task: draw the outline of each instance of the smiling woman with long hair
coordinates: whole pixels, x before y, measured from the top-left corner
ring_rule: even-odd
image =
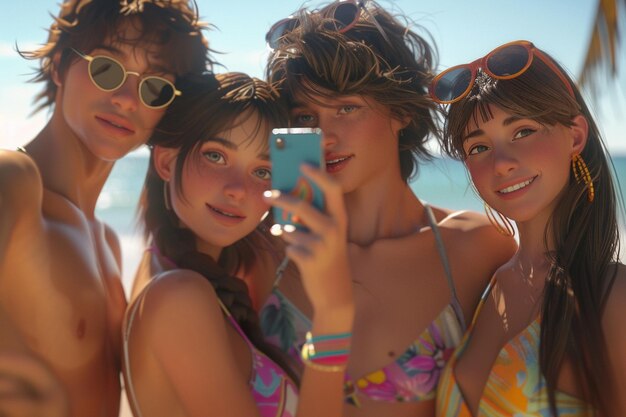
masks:
[[[484,294],[469,331],[444,372],[438,391],[438,416],[480,416],[491,417],[517,415],[540,416],[621,416],[626,414],[626,328],[623,324],[624,306],[626,302],[626,268],[619,261],[619,235],[617,219],[617,197],[612,177],[610,160],[592,116],[576,86],[552,58],[526,40],[502,45],[475,62],[451,68],[436,77],[430,88],[435,101],[449,105],[442,144],[449,155],[464,161],[477,191],[488,206],[503,220],[513,219],[519,231],[519,248],[514,257],[497,271]]]

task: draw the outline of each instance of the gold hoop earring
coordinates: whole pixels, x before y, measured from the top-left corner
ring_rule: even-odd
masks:
[[[510,237],[515,237],[515,230],[510,220],[499,212],[493,209],[485,202],[484,207],[486,214],[490,222],[500,234]],[[500,220],[500,221],[497,220],[494,211]]]
[[[588,168],[585,162],[580,154],[577,154],[572,157],[572,168],[575,178],[578,183],[584,182],[585,186],[587,189],[588,201],[591,202],[594,200],[595,195],[595,191],[592,179]]]
[[[169,182],[164,180],[163,185],[163,189],[164,201],[165,207],[167,211],[171,211],[172,210],[169,193]]]

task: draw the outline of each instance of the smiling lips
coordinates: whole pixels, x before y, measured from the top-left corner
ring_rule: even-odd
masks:
[[[224,209],[219,209],[207,203],[206,205],[210,210],[222,223],[230,224],[234,224],[242,222],[246,217],[240,214],[227,211],[223,210]]]
[[[524,188],[531,184],[538,177],[534,177],[516,184],[512,185],[497,191],[500,194],[506,195]]]
[[[102,123],[114,128],[124,133],[128,134],[132,134],[135,132],[132,126],[129,122],[122,118],[116,117],[112,115],[106,115],[102,116],[96,116],[96,119]]]
[[[350,159],[351,160],[353,157],[353,155],[344,156],[334,155],[327,155],[325,160],[326,166],[326,171],[330,173],[338,172],[343,169]]]

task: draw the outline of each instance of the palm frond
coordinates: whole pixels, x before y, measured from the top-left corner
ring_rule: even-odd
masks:
[[[598,6],[583,67],[578,81],[581,86],[586,86],[591,93],[595,95],[599,89],[599,82],[602,75],[606,81],[614,79],[618,76],[618,58],[621,45],[620,29],[626,25],[626,0],[598,0]]]

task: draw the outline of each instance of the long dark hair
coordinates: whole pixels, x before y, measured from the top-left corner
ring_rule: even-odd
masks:
[[[604,415],[610,415],[609,399],[615,394],[609,370],[608,355],[601,323],[602,313],[617,272],[617,262],[619,254],[619,233],[617,221],[617,197],[612,176],[612,164],[593,118],[579,91],[563,69],[562,71],[575,93],[572,98],[562,80],[539,59],[535,58],[529,69],[519,77],[509,80],[497,80],[480,71],[469,95],[449,107],[444,128],[443,147],[447,154],[464,161],[463,139],[468,122],[479,119],[487,120],[491,117],[490,106],[496,106],[511,114],[534,120],[547,126],[562,125],[571,127],[574,116],[583,115],[589,124],[587,141],[581,155],[588,167],[595,189],[595,200],[589,203],[585,184],[577,182],[572,171],[569,182],[552,214],[543,239],[552,265],[544,289],[541,319],[540,346],[540,369],[546,380],[551,413],[557,415],[555,392],[560,368],[565,358],[570,358],[584,390],[585,398]],[[547,241],[554,241],[554,249],[549,251]]]
[[[414,23],[410,25],[407,17],[395,17],[373,1],[366,1],[357,23],[344,34],[327,28],[325,19],[318,14],[302,9],[295,13],[300,21],[300,26],[282,38],[277,49],[270,57],[267,69],[267,79],[280,84],[281,94],[290,106],[294,103],[294,94],[301,94],[312,99],[316,96],[331,98],[343,95],[360,95],[372,98],[389,109],[392,115],[400,120],[409,120],[408,124],[401,132],[399,139],[399,155],[402,179],[407,181],[418,172],[418,159],[428,160],[431,156],[426,145],[429,135],[437,132],[434,120],[435,106],[428,96],[427,89],[436,65],[436,49],[415,30],[426,31]]]
[[[238,271],[245,272],[253,265],[257,257],[276,257],[279,250],[279,241],[268,233],[264,224],[247,236],[224,249],[218,261],[198,251],[193,231],[182,227],[174,211],[168,209],[165,203],[164,182],[154,168],[154,157],[153,152],[140,201],[140,216],[143,220],[145,237],[179,268],[190,269],[201,274],[211,282],[219,298],[255,346],[268,355],[293,376],[288,361],[284,355],[264,341],[246,283],[233,275]],[[240,73],[212,74],[208,73],[201,76],[184,79],[177,85],[183,94],[173,101],[148,142],[149,146],[157,146],[179,149],[175,165],[176,175],[175,192],[184,198],[181,180],[183,167],[191,158],[198,157],[199,150],[205,141],[244,122],[249,118],[258,115],[257,132],[252,132],[251,138],[259,131],[269,134],[270,128],[286,124],[286,113],[278,101],[278,95],[271,85],[261,80]]]

